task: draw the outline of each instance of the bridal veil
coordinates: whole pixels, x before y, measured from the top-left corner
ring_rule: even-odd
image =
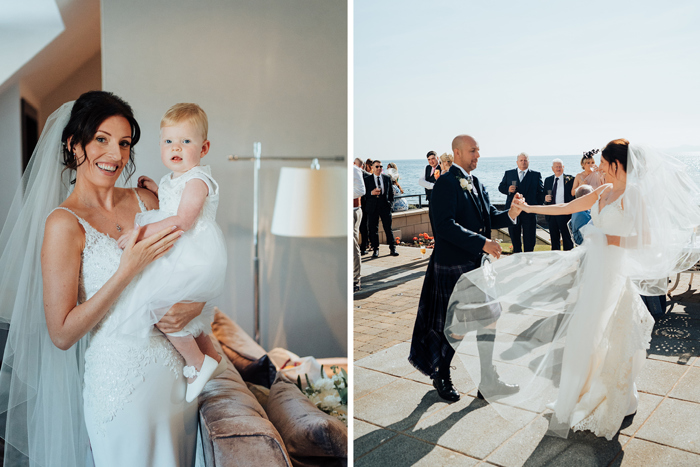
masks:
[[[0,237],[0,326],[9,331],[0,372],[0,417],[3,422],[1,434],[5,441],[4,466],[79,466],[91,464],[88,438],[84,421],[82,395],[84,352],[87,346],[87,335],[65,352],[54,346],[49,336],[44,313],[40,254],[42,246],[45,220],[49,213],[67,198],[70,185],[70,170],[63,170],[61,136],[70,116],[73,102],[63,105],[48,118],[39,141],[18,187]]]

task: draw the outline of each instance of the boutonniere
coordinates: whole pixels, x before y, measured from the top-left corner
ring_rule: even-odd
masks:
[[[565,175],[565,183],[570,181],[574,179],[574,177],[570,175]]]
[[[464,192],[473,190],[473,185],[471,181],[463,177],[458,177],[459,183]]]

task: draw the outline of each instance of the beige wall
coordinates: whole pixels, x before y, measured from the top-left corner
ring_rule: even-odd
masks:
[[[19,83],[6,88],[0,95],[0,162],[2,166],[0,173],[0,219],[3,225],[21,177],[21,151],[22,147],[21,132],[21,96]]]
[[[98,52],[83,64],[69,77],[59,84],[41,100],[39,111],[40,120],[43,124],[50,114],[57,109],[64,103],[76,99],[83,93],[92,90],[101,90],[101,54]]]
[[[102,2],[102,66],[103,88],[121,96],[133,106],[144,135],[136,148],[137,174],[145,174],[157,180],[168,171],[160,162],[158,143],[160,118],[167,108],[177,102],[197,102],[209,113],[211,150],[202,162],[209,165],[221,187],[221,199],[217,219],[228,241],[228,290],[218,305],[252,334],[253,287],[252,260],[253,189],[252,162],[227,162],[228,154],[252,155],[253,142],[262,141],[263,158],[267,155],[347,155],[347,2],[335,0],[209,0],[203,1],[173,0],[166,3],[122,0]],[[301,355],[342,356],[347,355],[347,239],[297,239],[272,236],[269,230],[281,163],[263,162],[261,177],[261,296],[263,346],[269,348],[283,346]],[[286,166],[302,166],[307,164],[290,162]],[[345,184],[336,188],[346,194]]]

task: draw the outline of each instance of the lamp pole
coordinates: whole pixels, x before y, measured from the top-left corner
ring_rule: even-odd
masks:
[[[253,146],[253,157],[230,155],[226,158],[230,161],[252,160],[254,162],[253,181],[254,185],[253,190],[253,262],[254,296],[254,338],[257,343],[261,345],[260,316],[260,275],[259,252],[259,172],[261,165],[261,142],[255,142]],[[319,160],[323,160],[341,162],[345,160],[345,156],[318,157],[300,156],[273,156],[265,158],[266,160],[287,161],[312,161],[312,168],[320,169]]]
[[[253,260],[254,274],[254,317],[255,341],[261,345],[260,324],[260,279],[259,256],[259,173],[261,162],[261,142],[254,142],[254,199],[253,230],[254,256]]]

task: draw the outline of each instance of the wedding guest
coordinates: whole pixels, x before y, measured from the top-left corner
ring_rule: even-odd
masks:
[[[353,289],[355,292],[361,289],[360,281],[361,275],[361,262],[360,258],[361,254],[359,239],[361,221],[363,216],[361,206],[361,200],[366,192],[363,173],[361,167],[363,162],[357,158],[353,167],[353,256]],[[357,163],[359,160],[359,166]]]
[[[364,165],[361,159],[359,158],[355,158],[354,163],[354,165],[361,169],[363,169]]]
[[[529,156],[523,152],[518,155],[516,160],[517,168],[506,171],[498,188],[501,193],[507,195],[505,209],[510,208],[515,193],[521,193],[528,204],[535,205],[543,204],[543,184],[540,172],[529,169]],[[514,253],[534,251],[536,240],[536,233],[537,221],[536,214],[521,213],[517,220],[517,223],[508,227],[509,234],[511,238]]]
[[[435,151],[429,151],[426,156],[428,161],[428,165],[425,168],[423,176],[419,178],[418,184],[425,188],[426,200],[430,203],[432,191],[437,178],[436,177],[436,171],[438,177],[442,169],[438,164],[436,153]]]
[[[574,243],[578,246],[583,243],[583,237],[580,231],[580,229],[591,221],[591,212],[590,209],[578,212],[572,214],[570,224]],[[593,188],[589,185],[581,185],[576,189],[575,198],[579,198],[592,192]]]
[[[454,156],[451,154],[447,153],[443,153],[439,158],[441,171],[446,172],[450,170],[450,168],[453,164],[454,160]],[[437,179],[438,177],[439,179],[439,173],[438,175]]]
[[[391,206],[394,199],[394,194],[391,179],[388,175],[382,173],[382,165],[380,160],[374,160],[372,165],[373,170],[372,174],[363,176],[366,190],[366,212],[368,216],[368,229],[370,238],[370,242],[373,250],[372,258],[379,258],[379,238],[378,231],[380,218],[384,229],[391,256],[398,256],[392,232],[392,225]]]
[[[366,209],[368,192],[361,198],[361,207],[362,213],[359,230],[361,239],[360,248],[360,252],[363,257],[367,253],[367,249],[369,245],[368,214]],[[371,174],[373,161],[368,158],[365,162],[363,168],[363,178]]]
[[[404,193],[404,192],[398,181],[400,177],[398,171],[396,164],[392,162],[387,165],[387,170],[386,172],[390,177],[392,181],[392,187],[394,194],[394,200],[391,207],[391,211],[394,212],[404,211],[408,210],[408,204],[405,198],[397,198],[397,196]]]
[[[564,165],[561,159],[555,158],[552,163],[552,170],[554,175],[547,177],[544,182],[545,201],[544,205],[561,204],[567,203],[575,199],[571,190],[573,185],[574,177],[564,174]],[[552,215],[546,216],[549,226],[549,230],[552,250],[560,250],[560,246],[562,242],[564,251],[573,249],[573,242],[567,224],[571,217],[570,213],[565,215]]]
[[[439,396],[447,401],[457,401],[460,397],[451,380],[450,365],[455,352],[444,332],[449,299],[454,287],[462,274],[480,267],[484,256],[489,255],[499,259],[502,250],[499,243],[491,239],[492,228],[500,228],[514,223],[521,209],[514,203],[509,211],[498,211],[490,202],[489,196],[484,186],[473,173],[477,166],[480,155],[478,142],[469,135],[458,135],[452,142],[454,163],[450,169],[442,174],[435,185],[433,219],[435,227],[435,243],[423,284],[410,349],[409,362],[432,380]],[[493,345],[498,315],[494,315],[492,321],[477,331],[479,342],[477,346],[482,377],[478,388],[488,393],[511,394],[518,391],[518,387],[501,381],[493,365]],[[515,194],[517,200],[523,195]]]
[[[600,149],[594,149],[584,153],[580,163],[583,171],[576,175],[572,189],[572,195],[574,195],[579,186],[586,184],[592,187],[592,189],[596,189],[604,183],[604,174],[600,172],[595,164],[594,155],[598,153]]]

